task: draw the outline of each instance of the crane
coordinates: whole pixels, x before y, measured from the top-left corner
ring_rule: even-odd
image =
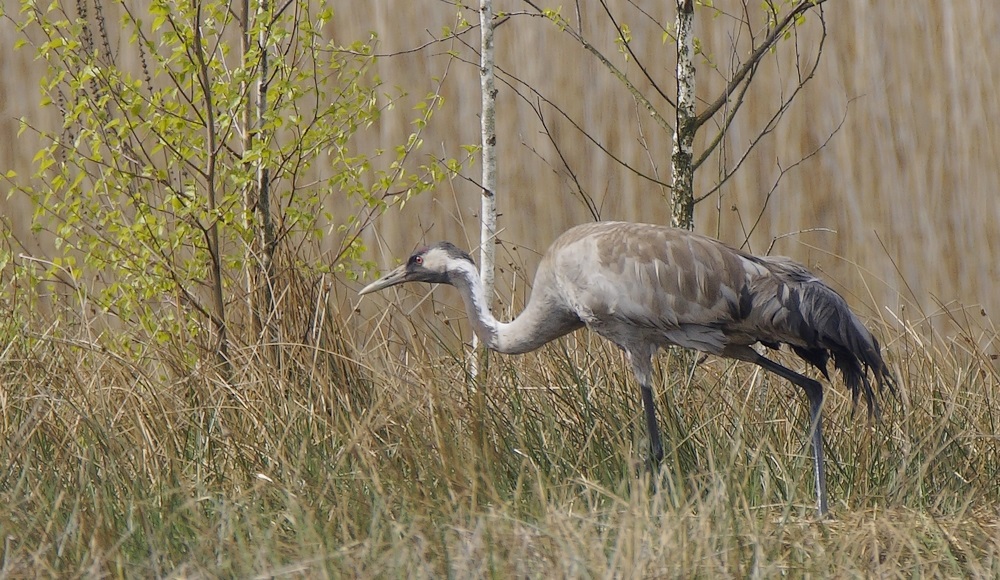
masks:
[[[652,357],[662,347],[677,346],[755,364],[799,386],[808,398],[810,418],[808,433],[811,440],[818,511],[821,517],[828,512],[821,420],[823,385],[764,356],[752,347],[758,343],[775,350],[783,344],[829,379],[827,367],[831,357],[856,401],[863,393],[870,416],[879,412],[872,385],[897,391],[877,342],[840,295],[802,265],[786,258],[750,254],[703,235],[659,225],[621,222],[596,222],[570,228],[553,242],[538,266],[528,304],[512,322],[500,322],[491,314],[476,266],[469,254],[447,241],[417,249],[407,261],[359,291],[360,296],[410,281],[448,284],[460,290],[473,329],[486,347],[504,354],[522,354],[585,326],[623,349],[640,387],[652,460],[661,462],[663,455],[653,396]]]

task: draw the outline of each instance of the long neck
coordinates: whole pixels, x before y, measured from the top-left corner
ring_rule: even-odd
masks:
[[[546,298],[533,295],[524,311],[509,323],[499,322],[492,314],[477,271],[471,263],[467,266],[451,272],[451,283],[461,292],[466,308],[468,317],[478,337],[489,349],[506,354],[519,354],[534,350],[548,342],[582,326],[582,322],[574,315]]]

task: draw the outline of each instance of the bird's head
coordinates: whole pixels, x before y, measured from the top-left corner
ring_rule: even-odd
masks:
[[[362,289],[358,295],[363,295],[403,283],[415,281],[444,284],[452,284],[456,275],[467,276],[476,272],[475,265],[468,253],[448,242],[439,242],[430,246],[419,249],[412,254],[406,262]]]

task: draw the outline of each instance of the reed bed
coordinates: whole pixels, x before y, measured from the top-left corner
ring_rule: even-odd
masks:
[[[288,342],[280,370],[253,346],[239,350],[235,376],[223,381],[207,359],[193,365],[170,340],[119,354],[78,315],[56,321],[8,310],[0,349],[2,453],[7,459],[0,481],[0,534],[5,539],[0,576],[100,576],[611,577],[769,576],[996,577],[1000,572],[1000,449],[997,363],[977,348],[980,336],[949,342],[904,325],[879,327],[902,397],[885,399],[882,421],[869,421],[835,379],[827,399],[825,428],[832,515],[819,521],[814,512],[805,405],[793,387],[748,365],[670,351],[659,358],[658,398],[668,453],[661,471],[646,469],[638,390],[618,350],[585,330],[523,357],[487,356],[475,380],[466,372],[468,352],[447,335],[465,321],[432,326],[393,307],[376,316],[366,308],[324,319],[311,344]]]

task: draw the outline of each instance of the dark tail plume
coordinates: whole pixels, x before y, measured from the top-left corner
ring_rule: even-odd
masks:
[[[873,389],[873,381],[881,393],[886,387],[896,396],[895,381],[882,357],[879,343],[851,310],[843,298],[819,279],[812,278],[799,286],[798,306],[801,317],[800,334],[808,346],[792,348],[798,355],[826,373],[826,362],[831,358],[851,392],[855,404],[862,393],[870,415],[879,416],[880,410]]]
[[[768,274],[751,276],[744,293],[750,296],[748,307],[740,306],[740,313],[745,313],[737,329],[767,346],[776,348],[781,343],[788,344],[797,355],[821,371],[829,379],[827,367],[831,358],[851,392],[855,405],[863,393],[870,416],[881,412],[874,391],[887,389],[898,397],[896,384],[882,356],[879,343],[852,311],[840,295],[802,265],[783,257],[761,257],[745,254],[744,258],[765,267]]]

